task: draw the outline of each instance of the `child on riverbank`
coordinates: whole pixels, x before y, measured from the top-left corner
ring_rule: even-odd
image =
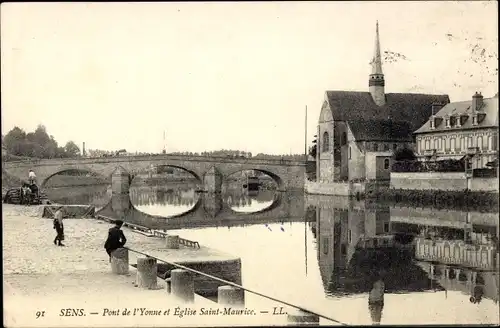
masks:
[[[53,220],[54,227],[55,231],[56,230],[57,234],[54,240],[54,244],[60,246],[65,246],[62,242],[64,239],[64,230],[63,219],[62,206],[57,209],[57,210],[54,215],[54,222]]]

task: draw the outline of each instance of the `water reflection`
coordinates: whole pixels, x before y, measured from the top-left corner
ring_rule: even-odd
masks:
[[[130,198],[134,206],[139,210],[148,214],[169,217],[179,215],[187,212],[193,208],[200,198],[201,193],[196,193],[195,189],[187,186],[166,187],[156,186],[138,186],[130,188]],[[226,204],[233,210],[237,212],[249,213],[262,211],[271,206],[276,197],[274,191],[249,191],[239,188],[232,189],[227,189],[221,196],[221,201]],[[221,205],[213,205],[209,212],[215,217],[216,212],[222,210]],[[206,200],[205,204],[215,204],[216,200]],[[204,195],[205,199],[210,195]]]
[[[198,241],[201,245],[211,247],[240,257],[242,261],[242,280],[244,285],[296,304],[306,305],[317,311],[341,321],[356,325],[379,324],[498,324],[499,270],[498,239],[499,235],[498,212],[486,213],[406,207],[324,196],[306,196],[286,193],[273,195],[232,193],[217,196],[193,193],[187,188],[181,189],[144,188],[131,191],[131,196],[114,196],[108,205],[111,209],[110,215],[121,217],[128,221],[157,229],[166,229],[185,238]],[[159,219],[136,210],[131,204],[131,197],[136,207],[176,208],[161,213],[173,217]],[[272,198],[272,207],[252,213],[239,213],[231,209],[248,207],[249,198],[252,204],[264,204]],[[263,306],[263,298],[245,295],[248,306]],[[263,271],[272,273],[263,276]],[[187,213],[179,213],[189,208]]]
[[[309,209],[316,213],[315,233],[317,241],[317,256],[326,297],[342,299],[354,295],[365,295],[368,299],[367,306],[373,325],[382,322],[389,324],[412,323],[435,323],[435,319],[442,323],[498,323],[498,213],[461,212],[431,209],[417,209],[340,199],[319,198],[313,199],[314,206]],[[404,316],[396,313],[415,310],[400,304],[388,309],[384,301],[388,294],[405,294],[407,299],[419,303],[419,311],[440,313],[442,317],[434,318],[422,316],[415,322],[408,322]],[[448,306],[455,307],[457,302],[461,304],[455,311],[467,313],[470,317],[451,317]],[[384,322],[383,312],[388,312],[389,319]],[[450,291],[458,292],[450,301]],[[424,298],[421,292],[433,292]],[[485,297],[492,303],[481,302]],[[432,306],[424,300],[435,302]]]

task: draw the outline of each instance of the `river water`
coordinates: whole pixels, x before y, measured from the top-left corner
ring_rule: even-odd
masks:
[[[242,261],[242,280],[243,285],[290,302],[302,305],[343,322],[356,325],[373,324],[499,324],[498,212],[487,213],[415,208],[335,197],[281,193],[278,198],[274,191],[268,190],[250,193],[242,189],[234,188],[224,192],[220,201],[232,210],[224,213],[227,224],[206,224],[212,219],[208,216],[202,225],[193,222],[169,231],[199,243],[240,257]],[[182,214],[192,209],[202,196],[191,186],[175,184],[171,186],[132,186],[129,196],[134,207],[141,212],[167,217]],[[111,195],[108,186],[96,186],[54,189],[46,192],[53,202],[93,204],[100,208],[109,203]],[[248,213],[245,220],[231,223],[231,211]],[[370,292],[375,301],[383,299],[383,305],[369,305]],[[376,293],[381,281],[384,293]],[[279,198],[284,205],[273,206]],[[276,212],[276,217],[264,215]],[[325,319],[320,324],[330,324]]]

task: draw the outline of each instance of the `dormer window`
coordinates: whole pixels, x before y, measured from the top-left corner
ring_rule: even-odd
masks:
[[[435,127],[435,118],[433,117],[432,116],[429,122],[430,125],[430,129],[434,129]]]
[[[456,127],[461,127],[461,117],[459,116],[457,116],[455,120]]]

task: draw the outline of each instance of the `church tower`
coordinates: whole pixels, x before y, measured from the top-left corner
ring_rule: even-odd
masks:
[[[371,62],[372,68],[372,72],[369,77],[369,90],[375,103],[379,106],[383,106],[385,103],[385,84],[384,75],[382,69],[382,60],[380,50],[379,29],[377,20],[376,27],[376,34],[375,43],[374,56]]]

